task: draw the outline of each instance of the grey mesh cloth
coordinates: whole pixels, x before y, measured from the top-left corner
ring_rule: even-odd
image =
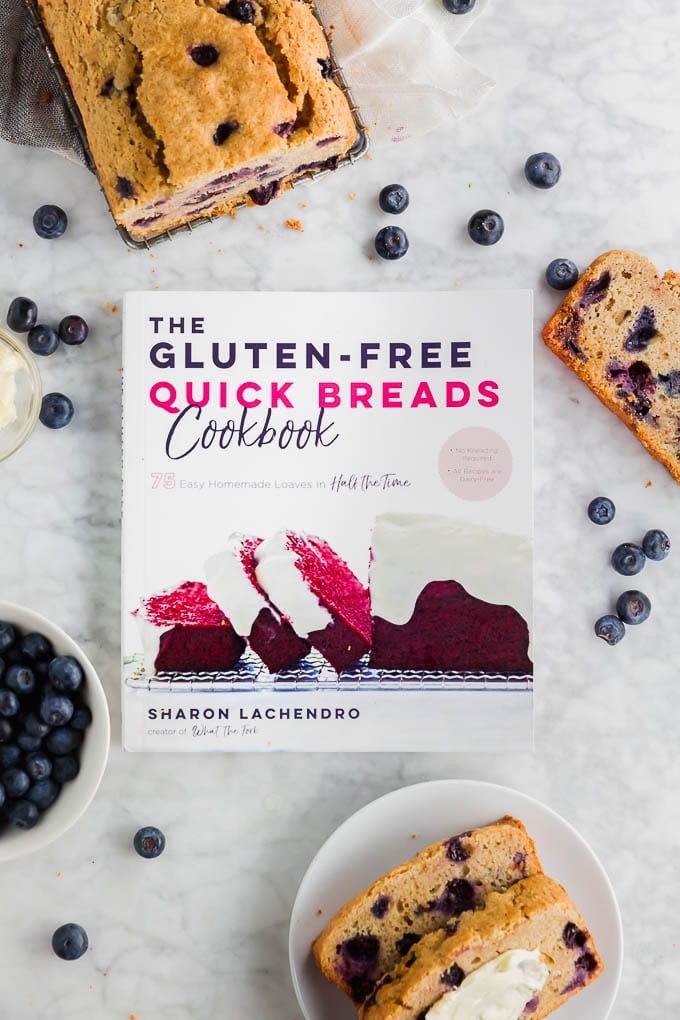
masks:
[[[11,142],[59,151],[86,165],[86,158],[76,129],[60,91],[59,83],[39,35],[34,26],[34,16],[21,0],[0,0],[0,137]]]

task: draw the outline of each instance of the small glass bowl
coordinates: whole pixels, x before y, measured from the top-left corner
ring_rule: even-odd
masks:
[[[41,403],[41,386],[40,377],[34,359],[28,350],[10,334],[0,328],[0,361],[3,354],[8,352],[18,357],[19,363],[15,378],[16,384],[16,420],[0,429],[0,461],[4,460],[20,449],[32,432],[38,420]]]

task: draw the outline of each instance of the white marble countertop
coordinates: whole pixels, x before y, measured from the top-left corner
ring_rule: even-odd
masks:
[[[423,141],[398,146],[314,186],[296,190],[265,210],[250,211],[146,253],[128,252],[116,236],[95,183],[84,170],[42,152],[2,146],[0,308],[16,293],[32,294],[50,319],[78,310],[92,323],[92,340],[41,367],[45,384],[72,395],[79,417],[63,434],[39,429],[22,453],[0,467],[1,595],[50,615],[82,643],[103,676],[111,702],[115,738],[108,772],[93,807],[73,830],[47,850],[0,870],[2,1013],[16,1020],[89,1017],[188,1020],[243,1016],[282,1020],[298,1018],[287,962],[287,923],[297,884],[316,849],[341,820],[374,797],[409,782],[460,775],[506,783],[543,799],[577,826],[606,864],[620,899],[628,949],[616,1020],[671,1014],[680,1003],[677,870],[680,758],[676,731],[680,645],[678,567],[649,570],[644,583],[655,603],[652,619],[613,650],[594,640],[591,623],[620,585],[606,563],[611,544],[653,526],[666,527],[680,545],[680,494],[671,479],[536,339],[537,752],[511,756],[438,754],[141,756],[122,753],[119,736],[119,421],[120,315],[112,311],[128,288],[394,289],[536,287],[537,325],[556,303],[540,278],[554,256],[570,256],[582,266],[608,247],[636,247],[664,268],[677,267],[680,70],[674,57],[680,12],[657,0],[572,5],[505,0],[479,21],[461,50],[500,83],[477,114]],[[409,186],[412,206],[401,219],[413,244],[407,258],[392,266],[368,260],[371,238],[383,221],[375,202],[378,187],[395,179]],[[48,949],[53,928],[74,919],[89,930],[92,951],[81,965],[65,966]],[[564,163],[563,180],[553,192],[531,190],[521,176],[525,157],[540,148],[555,151]],[[495,249],[477,249],[464,234],[469,213],[487,205],[504,213],[507,234]],[[61,203],[72,215],[69,233],[57,243],[40,242],[31,229],[31,213],[43,202]],[[168,835],[168,850],[157,863],[141,863],[128,848],[135,828],[158,823]],[[605,535],[585,520],[584,504],[601,489],[617,500],[619,519]],[[282,226],[292,215],[303,220],[304,234]]]

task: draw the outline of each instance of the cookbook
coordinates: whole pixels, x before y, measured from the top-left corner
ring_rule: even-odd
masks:
[[[128,750],[517,750],[532,745],[532,297],[530,291],[386,293],[154,292],[127,293],[124,316],[122,670],[124,745]]]

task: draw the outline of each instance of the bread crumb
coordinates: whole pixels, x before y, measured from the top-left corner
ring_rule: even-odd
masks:
[[[300,232],[304,232],[304,229],[300,220],[291,218],[290,218],[285,221],[285,224],[289,229],[298,231]]]
[[[371,160],[371,158],[372,158],[370,153],[366,153],[364,157],[367,160]]]
[[[321,916],[323,913],[323,912],[322,908],[318,908],[316,912],[317,916]]]
[[[356,192],[350,192],[348,195],[348,199],[351,201],[355,200],[356,196]]]
[[[118,310],[118,306],[114,304],[114,305],[111,306],[111,314],[116,314]],[[155,269],[152,271],[155,272]]]
[[[137,1020],[137,1015],[134,1013],[130,1013],[129,1018],[129,1020]]]
[[[62,873],[63,872],[59,871],[57,872],[56,873],[56,877],[58,878],[62,877]]]
[[[418,834],[414,833],[412,834],[411,835],[411,839],[416,839],[418,838]]]
[[[217,253],[221,254],[223,250],[220,248],[218,248],[217,251]]]
[[[259,226],[258,224],[258,230],[262,231],[266,230],[265,229],[264,225],[260,224]]]
[[[21,248],[23,248],[24,244],[20,242],[19,244],[18,242],[18,247]]]
[[[299,208],[304,209],[306,209],[308,204],[301,202],[299,204],[298,202]]]
[[[40,100],[43,104],[47,104],[51,101],[52,97],[50,93],[46,91],[46,92],[42,93]]]
[[[373,261],[375,260],[375,256],[371,255],[368,255],[368,259],[369,261]]]
[[[237,220],[238,215],[237,210],[233,209],[229,211],[229,215],[233,220]]]
[[[652,485],[653,484],[651,480],[648,480],[645,485],[645,488],[650,488]]]

